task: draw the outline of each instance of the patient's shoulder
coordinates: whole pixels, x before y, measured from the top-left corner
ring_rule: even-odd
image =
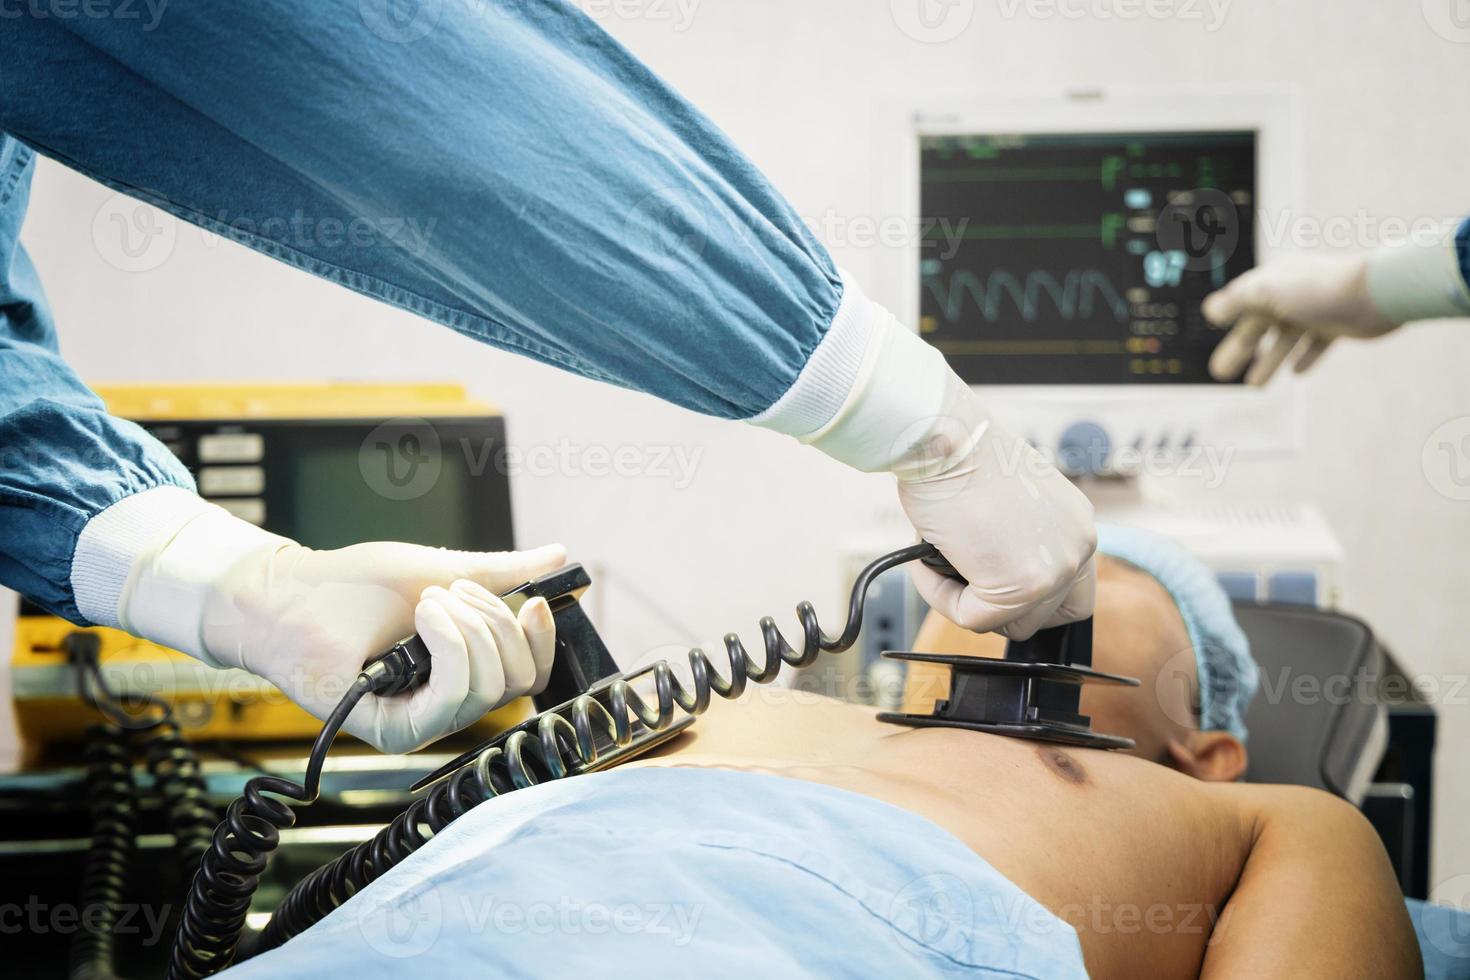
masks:
[[[1264,832],[1289,823],[1296,826],[1315,826],[1325,835],[1333,835],[1343,842],[1355,841],[1366,834],[1376,841],[1376,835],[1362,813],[1347,801],[1321,789],[1292,785],[1264,784],[1205,784],[1206,792],[1220,801],[1220,806],[1234,806],[1251,826],[1253,840],[1258,840]]]

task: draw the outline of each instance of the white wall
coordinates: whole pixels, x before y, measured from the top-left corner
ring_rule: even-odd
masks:
[[[839,589],[834,553],[856,527],[871,527],[891,512],[885,480],[849,474],[775,436],[697,417],[643,397],[585,382],[479,345],[184,227],[169,260],[153,271],[127,274],[107,263],[94,243],[92,224],[112,194],[49,163],[40,169],[26,238],[51,292],[68,358],[89,380],[302,379],[454,379],[503,406],[521,445],[673,446],[702,456],[690,486],[656,475],[635,479],[520,476],[514,488],[522,543],[564,540],[579,559],[606,569],[600,616],[619,651],[638,653],[665,642],[707,640],[809,597],[830,612]],[[965,28],[947,43],[922,43],[897,28],[894,15],[917,0],[586,0],[605,25],[710,114],[763,166],[803,214],[877,217],[871,122],[876,98],[977,86],[1095,87],[1116,84],[1291,83],[1302,92],[1304,179],[1296,219],[1446,217],[1470,211],[1464,180],[1470,46],[1440,37],[1418,3],[1234,0],[1153,0],[1146,9],[1175,16],[1102,17],[1118,0],[1066,0],[1071,19],[1046,2],[946,0]],[[1316,501],[1348,547],[1348,607],[1365,617],[1413,669],[1443,684],[1470,672],[1470,505],[1436,493],[1421,465],[1421,451],[1436,426],[1470,414],[1470,334],[1464,324],[1421,327],[1373,346],[1335,350],[1302,387],[1311,441],[1293,463],[1235,465],[1229,489]],[[1470,840],[1463,832],[1470,780],[1458,747],[1470,740],[1470,692],[1460,688],[1443,710],[1434,880],[1470,873]],[[849,245],[834,248],[838,261],[865,279],[890,255]],[[658,613],[633,598],[633,589],[656,598]]]

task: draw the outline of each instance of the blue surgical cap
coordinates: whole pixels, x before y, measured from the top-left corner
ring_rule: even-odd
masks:
[[[1098,525],[1099,552],[1132,565],[1156,580],[1170,595],[1187,628],[1197,667],[1201,730],[1225,730],[1243,741],[1246,737],[1244,714],[1259,686],[1259,671],[1250,653],[1248,640],[1234,618],[1229,598],[1214,575],[1203,563],[1169,540],[1138,529],[1102,524]]]

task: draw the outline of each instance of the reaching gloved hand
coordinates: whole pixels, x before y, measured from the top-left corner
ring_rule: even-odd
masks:
[[[1205,299],[1202,312],[1214,325],[1234,325],[1212,354],[1209,365],[1213,377],[1231,381],[1250,365],[1245,380],[1252,385],[1265,384],[1295,351],[1294,370],[1301,373],[1310,367],[1337,337],[1374,338],[1400,326],[1375,306],[1367,286],[1367,262],[1365,258],[1295,256],[1249,271]]]
[[[891,471],[897,478],[900,504],[920,536],[936,546],[969,583],[965,584],[918,565],[909,566],[917,588],[929,604],[952,622],[976,631],[998,631],[1012,638],[1025,638],[1042,628],[1084,618],[1092,613],[1095,586],[1093,557],[1096,541],[1091,502],[1042,455],[993,420],[971,388],[951,370],[940,352],[906,329],[887,310],[862,296],[850,279],[843,305],[854,304],[867,321],[862,365],[842,407],[828,423],[804,439],[829,455],[864,471]]]
[[[1470,300],[1453,249],[1409,247],[1379,250],[1366,257],[1292,256],[1247,272],[1204,300],[1203,314],[1217,326],[1235,325],[1210,357],[1210,371],[1218,380],[1234,380],[1249,365],[1245,380],[1251,385],[1264,385],[1289,358],[1298,373],[1309,369],[1336,338],[1376,338],[1411,320],[1470,315]]]
[[[400,543],[372,543],[325,551],[312,550],[247,523],[179,488],[158,488],[137,496],[170,499],[173,524],[134,560],[118,603],[117,625],[133,633],[190,654],[214,666],[240,667],[269,680],[314,716],[323,719],[343,696],[365,661],[417,631],[434,659],[428,684],[408,694],[389,697],[369,695],[354,709],[343,728],[386,752],[407,752],[471,723],[510,699],[540,691],[548,681],[554,646],[554,621],[545,599],[530,599],[515,613],[496,595],[565,564],[564,549],[557,544],[526,552],[480,553],[442,550]],[[99,516],[105,520],[137,501],[125,500]]]

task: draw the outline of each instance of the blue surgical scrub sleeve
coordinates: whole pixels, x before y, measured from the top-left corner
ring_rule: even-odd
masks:
[[[71,591],[70,570],[76,539],[90,518],[124,496],[164,484],[193,489],[192,476],[167,449],[133,423],[110,416],[99,400],[60,357],[52,317],[34,267],[18,239],[34,163],[32,151],[13,140],[0,138],[0,455],[0,582],[25,594],[45,608],[78,622],[82,620]]]
[[[189,478],[158,445],[135,427],[111,418],[62,361],[35,276],[17,240],[33,149],[131,196],[316,275],[429,318],[483,342],[713,416],[750,419],[770,410],[808,371],[844,300],[844,283],[827,253],[788,204],[721,131],[573,5],[559,0],[525,0],[516,4],[361,0],[174,0],[166,4],[93,0],[68,17],[22,5],[0,17],[0,125],[7,159],[0,242],[5,280],[3,439],[16,458],[5,466],[0,581],[79,622],[67,570],[81,527],[120,496]],[[804,430],[823,425],[842,399],[840,378],[825,402],[794,413]]]

